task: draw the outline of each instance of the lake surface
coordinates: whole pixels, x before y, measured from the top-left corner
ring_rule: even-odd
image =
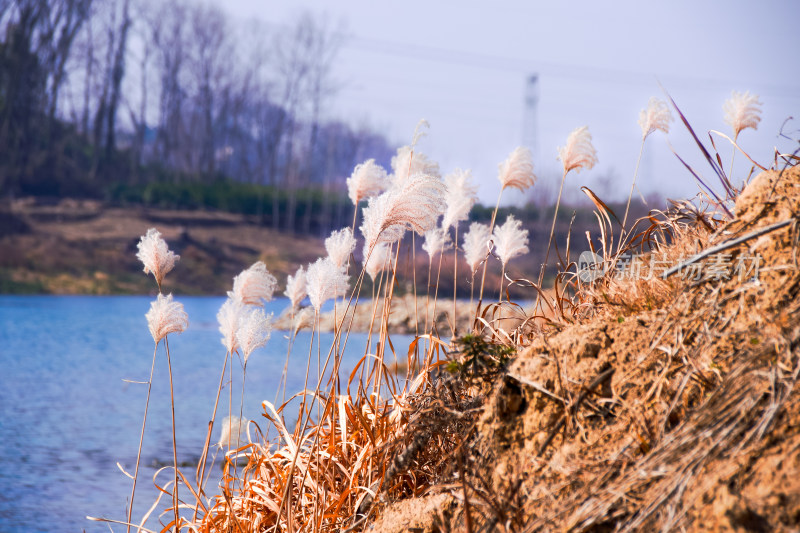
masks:
[[[117,461],[133,473],[148,386],[124,381],[148,381],[154,346],[144,316],[153,298],[145,296],[0,296],[0,410],[0,532],[108,532],[108,525],[86,520],[86,515],[124,520],[132,482],[116,466]],[[225,357],[215,316],[224,298],[202,297],[176,297],[185,307],[191,325],[183,334],[169,336],[175,391],[178,461],[196,462],[202,450]],[[161,344],[157,356],[133,518],[142,517],[157,495],[151,479],[158,467],[172,464],[172,440],[167,361]],[[261,401],[274,401],[289,342],[284,332],[275,331],[266,347],[253,352],[248,361],[243,415],[264,427]],[[301,332],[295,342],[289,367],[289,394],[302,390],[311,333]],[[341,374],[345,376],[365,351],[366,335],[350,335]],[[233,395],[236,415],[240,404],[241,366],[235,358]],[[229,389],[225,388],[219,405],[218,424],[227,413]],[[268,303],[266,311],[280,314],[289,303],[283,299]],[[409,338],[393,337],[394,346],[403,354]],[[323,361],[333,335],[321,335]],[[311,375],[316,377],[316,347]],[[219,429],[214,428],[212,443],[219,439]],[[147,524],[158,531],[156,519]],[[114,531],[124,531],[124,526],[113,525]],[[217,486],[213,475],[208,487]]]

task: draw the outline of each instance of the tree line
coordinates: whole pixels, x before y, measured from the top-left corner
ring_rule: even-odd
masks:
[[[394,148],[371,128],[326,119],[326,108],[337,88],[330,72],[345,35],[325,19],[305,13],[285,27],[254,21],[237,23],[212,4],[188,0],[0,0],[0,195],[83,196],[179,206],[203,204],[203,198],[220,195],[216,203],[261,216],[276,228],[302,232],[319,231],[341,224],[352,212],[344,193],[344,179],[356,164],[372,156],[387,167]]]

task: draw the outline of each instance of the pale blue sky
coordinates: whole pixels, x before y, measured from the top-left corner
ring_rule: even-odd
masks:
[[[221,6],[240,19],[259,18],[274,24],[289,24],[304,8],[343,23],[349,36],[338,57],[334,75],[341,88],[329,106],[328,116],[371,125],[399,143],[407,143],[419,118],[427,118],[432,128],[419,147],[448,171],[455,167],[472,168],[484,200],[493,202],[499,188],[496,181],[497,164],[523,140],[525,79],[532,73],[539,73],[538,148],[534,162],[542,189],[557,187],[559,163],[555,151],[573,128],[588,124],[600,161],[594,170],[570,177],[567,188],[573,196],[581,184],[601,188],[598,179],[610,173],[618,180],[606,195],[626,197],[638,153],[641,133],[636,120],[651,95],[663,97],[657,79],[668,89],[704,141],[710,128],[728,133],[721,106],[732,90],[759,93],[764,110],[758,131],[747,130],[740,135],[740,143],[757,161],[770,162],[775,145],[784,150],[792,149],[792,143],[776,138],[782,124],[789,115],[798,118],[789,129],[800,129],[800,76],[795,66],[798,42],[795,24],[800,16],[800,2],[793,0],[704,2],[700,1],[552,2],[419,1],[387,2],[356,0],[329,2],[318,0],[272,1],[218,0]],[[655,190],[672,197],[695,194],[697,187],[670,150],[661,132],[648,138],[639,182],[644,193]],[[676,151],[711,178],[682,125],[674,121],[669,139]],[[742,178],[749,168],[739,155],[735,174]],[[730,145],[718,144],[724,161],[730,161]]]

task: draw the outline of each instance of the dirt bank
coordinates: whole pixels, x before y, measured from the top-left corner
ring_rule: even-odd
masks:
[[[0,237],[0,292],[76,294],[148,293],[154,291],[152,280],[142,274],[141,265],[135,256],[138,239],[152,226],[160,230],[173,250],[182,256],[178,266],[165,280],[165,291],[186,294],[223,294],[230,289],[232,277],[257,260],[264,261],[283,287],[287,275],[294,272],[299,265],[313,260],[325,253],[322,240],[276,232],[257,224],[248,217],[220,212],[178,211],[144,208],[110,208],[97,201],[66,200],[46,205],[31,199],[18,201],[2,213]]]
[[[758,176],[737,200],[734,221],[708,228],[696,220],[685,224],[673,244],[663,249],[665,262],[675,264],[698,252],[786,221],[790,223],[712,255],[666,279],[602,281],[587,289],[583,315],[573,325],[562,321],[521,348],[505,371],[492,383],[469,431],[461,435],[463,442],[445,462],[462,466],[441,469],[440,482],[415,498],[380,502],[381,514],[368,531],[491,531],[792,531],[800,529],[800,391],[796,390],[800,367],[800,270],[798,266],[798,220],[800,216],[800,168],[768,173]],[[759,257],[758,269],[739,276],[732,266]],[[727,276],[720,274],[721,257],[730,270]]]

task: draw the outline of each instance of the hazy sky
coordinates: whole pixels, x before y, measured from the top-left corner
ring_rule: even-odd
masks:
[[[764,110],[758,131],[745,130],[739,142],[758,162],[770,162],[776,145],[784,152],[798,145],[777,137],[785,118],[796,117],[785,129],[800,137],[800,75],[795,65],[798,45],[796,22],[800,17],[800,1],[645,1],[493,2],[464,0],[387,2],[359,0],[303,0],[287,1],[218,0],[235,18],[259,18],[275,24],[289,24],[304,8],[343,24],[348,35],[337,59],[334,76],[340,88],[330,104],[327,115],[356,123],[368,123],[397,143],[408,143],[418,119],[426,118],[432,127],[419,148],[440,163],[444,173],[456,167],[472,168],[483,199],[492,203],[498,191],[497,164],[522,141],[526,126],[525,81],[532,74],[539,74],[539,98],[537,106],[535,168],[541,179],[533,191],[557,188],[560,173],[556,150],[575,127],[588,125],[600,160],[596,169],[569,177],[567,188],[573,197],[581,184],[602,190],[604,176],[615,180],[606,184],[605,196],[627,197],[642,137],[636,118],[651,96],[663,97],[658,81],[668,90],[705,142],[709,128],[729,133],[721,108],[733,89],[759,94]],[[664,135],[658,132],[648,138],[639,180],[642,189],[679,197],[696,193],[696,185],[671,152]],[[674,149],[711,179],[708,166],[702,162],[684,127],[675,121],[668,138]],[[735,175],[743,178],[750,168],[738,154]],[[725,140],[717,144],[727,167],[731,146]]]

